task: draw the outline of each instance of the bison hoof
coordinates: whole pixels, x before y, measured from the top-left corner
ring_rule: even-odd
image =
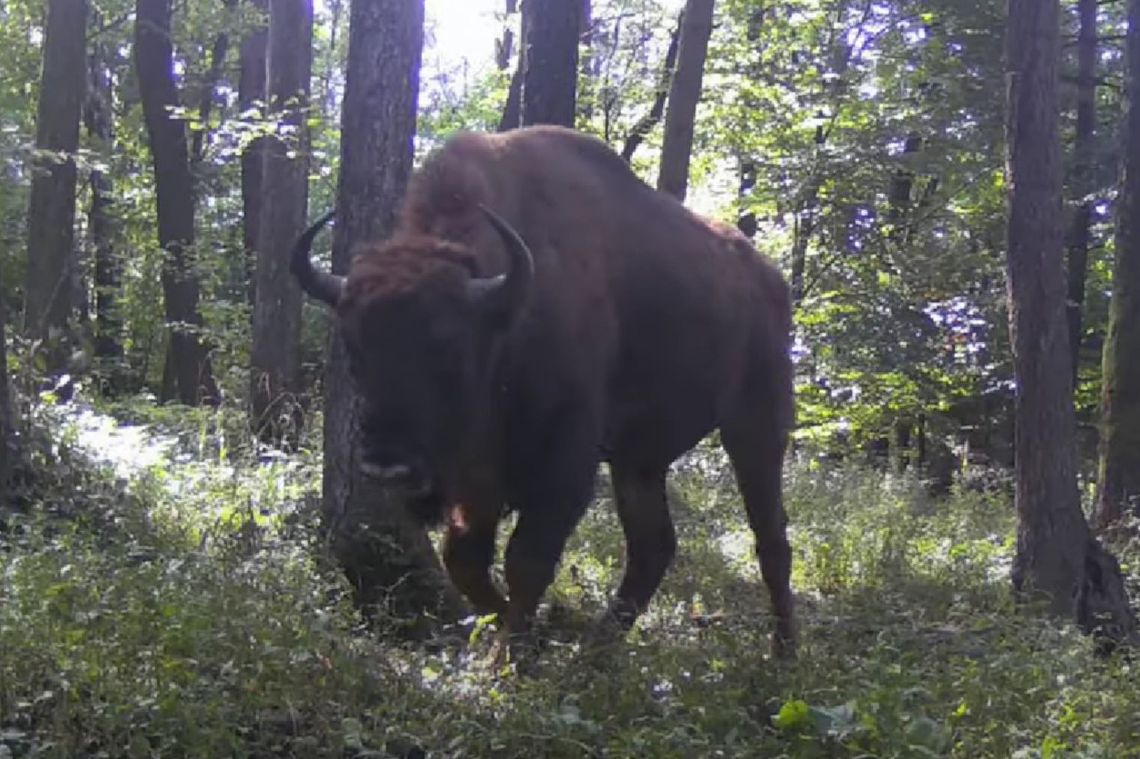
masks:
[[[797,658],[797,644],[794,636],[786,636],[779,633],[773,633],[770,637],[770,649],[773,657],[778,659],[791,661]]]
[[[508,670],[523,676],[533,674],[537,667],[539,648],[536,639],[532,632],[513,633],[503,630],[497,635],[490,663],[491,669],[496,672],[504,673]]]

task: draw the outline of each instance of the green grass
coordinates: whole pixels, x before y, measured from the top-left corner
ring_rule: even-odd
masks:
[[[340,577],[324,564],[304,494],[319,479],[312,457],[255,468],[235,455],[155,466],[127,484],[79,471],[42,489],[32,516],[16,519],[0,537],[0,757],[430,756],[583,757],[1133,757],[1140,756],[1140,689],[1125,657],[1101,659],[1073,628],[1013,607],[1006,574],[1013,547],[1014,515],[1005,496],[963,492],[932,501],[916,481],[869,471],[792,464],[786,478],[803,640],[797,662],[775,662],[768,657],[769,610],[731,477],[716,456],[703,450],[678,469],[674,512],[682,545],[676,563],[640,627],[621,644],[583,651],[581,637],[618,579],[624,549],[611,507],[603,497],[572,539],[540,628],[545,641],[532,677],[503,676],[488,666],[492,635],[454,636],[426,645],[397,644],[362,626]],[[1116,546],[1134,581],[1140,569],[1140,549]]]

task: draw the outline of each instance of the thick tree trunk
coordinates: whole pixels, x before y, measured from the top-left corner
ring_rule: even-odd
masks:
[[[669,101],[657,188],[683,201],[686,195],[696,109],[700,96],[708,43],[712,27],[714,0],[687,0],[681,27],[677,65],[669,94]]]
[[[113,209],[113,183],[109,173],[93,167],[89,174],[90,202],[88,213],[88,231],[94,256],[95,307],[93,351],[96,358],[101,362],[105,380],[103,391],[113,395],[125,389],[123,381],[126,369],[123,362],[122,327],[116,304],[120,291],[121,270],[114,250],[115,220]],[[112,106],[112,79],[108,60],[109,52],[105,44],[94,43],[88,57],[88,89],[84,114],[85,126],[95,151],[101,154],[105,163],[109,163],[114,151],[114,128]]]
[[[255,304],[258,239],[260,224],[264,154],[264,139],[258,136],[247,144],[241,156],[241,184],[243,208],[243,245],[246,258],[247,301],[251,307]],[[239,78],[238,93],[239,109],[244,118],[263,115],[266,96],[266,82],[267,50],[269,32],[267,23],[259,22],[241,42],[239,53]],[[260,13],[266,12],[268,0],[250,0]]]
[[[578,69],[578,42],[581,25],[582,4],[576,0],[526,0],[522,5],[522,18],[523,44],[522,49],[521,116],[523,125],[552,124],[573,127],[575,118],[576,84]]]
[[[307,124],[312,42],[312,0],[274,0],[271,6],[268,45],[267,89],[269,110],[286,130],[266,140],[263,157],[263,194],[257,250],[256,290],[251,358],[251,395],[253,424],[264,440],[279,442],[299,434],[301,418],[297,396],[300,367],[301,317],[302,294],[289,270],[288,251],[305,226],[308,193],[309,141]]]
[[[342,138],[337,215],[333,252],[333,270],[342,273],[348,269],[351,241],[384,238],[393,228],[397,206],[411,173],[423,31],[424,0],[355,0],[351,5],[347,78],[342,113]],[[356,589],[358,603],[368,611],[387,603],[394,612],[425,617],[423,611],[454,615],[461,607],[457,595],[441,574],[439,562],[424,531],[412,523],[402,507],[359,473],[358,420],[360,402],[349,373],[345,346],[338,331],[333,333],[325,382],[324,473],[323,516],[331,548]]]
[[[1122,579],[1112,557],[1100,549],[1089,530],[1080,506],[1075,467],[1075,418],[1071,394],[1061,226],[1061,168],[1057,93],[1059,46],[1059,4],[1057,0],[1010,0],[1007,35],[1008,92],[1006,129],[1009,206],[1007,253],[1010,327],[1017,389],[1015,412],[1015,501],[1019,516],[1017,550],[1012,573],[1014,586],[1023,596],[1042,595],[1056,614],[1075,617],[1082,627],[1113,639],[1135,636],[1135,621],[1126,602]]]
[[[1140,515],[1140,0],[1130,0],[1128,7],[1126,110],[1123,127],[1123,170],[1116,208],[1115,253],[1112,294],[1103,358],[1103,418],[1100,456],[1098,522],[1104,526],[1117,520],[1125,508]]]
[[[162,269],[165,313],[171,332],[168,352],[180,402],[190,405],[217,401],[217,392],[207,351],[198,334],[202,321],[198,311],[199,285],[192,268],[194,236],[195,199],[185,124],[172,115],[171,110],[180,106],[174,75],[174,62],[171,38],[171,0],[137,0],[134,56],[140,93],[152,156],[156,192],[159,242],[167,254]]]
[[[74,157],[78,147],[79,129],[86,79],[85,34],[88,8],[85,0],[52,0],[48,3],[36,138],[37,160],[32,182],[29,209],[24,328],[31,338],[47,338],[55,331],[64,333],[71,310],[71,278],[74,255],[74,221],[76,205],[76,166]],[[49,369],[61,369],[65,351],[48,349]]]
[[[1092,171],[1094,158],[1097,34],[1097,0],[1078,0],[1080,23],[1078,42],[1078,69],[1076,123],[1073,153],[1072,191],[1076,200],[1068,246],[1068,287],[1067,310],[1072,373],[1075,388],[1078,375],[1082,334],[1082,311],[1085,293],[1091,218],[1093,204],[1089,196],[1094,190]]]

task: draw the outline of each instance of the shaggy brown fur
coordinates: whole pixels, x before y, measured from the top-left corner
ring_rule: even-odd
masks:
[[[793,415],[789,292],[782,275],[734,229],[700,218],[638,180],[623,161],[600,141],[560,127],[535,127],[491,135],[462,133],[426,161],[409,186],[397,231],[389,241],[361,246],[336,309],[369,410],[364,425],[368,454],[377,464],[415,472],[423,503],[448,523],[443,559],[454,582],[480,610],[505,613],[509,629],[523,631],[552,577],[566,541],[589,503],[598,462],[610,462],[617,509],[627,540],[626,572],[609,611],[628,626],[649,602],[674,556],[676,541],[664,493],[669,463],[717,428],[736,472],[777,619],[777,643],[789,650],[794,638],[790,561],[781,496],[781,466]],[[505,272],[510,262],[503,241],[477,208],[482,203],[512,224],[533,253],[534,273],[525,301],[509,313],[486,314],[464,294],[468,281]],[[507,599],[490,580],[496,526],[506,505],[520,514],[506,552]]]

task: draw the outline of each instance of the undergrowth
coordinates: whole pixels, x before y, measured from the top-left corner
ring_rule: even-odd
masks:
[[[469,624],[452,627],[458,635],[418,645],[394,643],[360,623],[342,578],[324,562],[309,499],[320,478],[313,456],[256,458],[198,440],[195,457],[171,453],[127,480],[74,465],[39,489],[31,503],[0,532],[0,757],[430,756],[507,757],[1140,757],[1140,695],[1127,657],[1096,658],[1092,644],[1070,626],[1013,606],[1007,586],[1015,522],[1006,494],[959,490],[934,500],[914,478],[802,461],[790,463],[786,483],[802,638],[798,661],[785,664],[768,658],[769,609],[730,472],[712,449],[700,449],[676,467],[672,497],[681,546],[677,561],[643,621],[627,640],[598,650],[581,646],[589,620],[601,611],[620,574],[624,544],[605,490],[572,539],[539,629],[545,644],[531,676],[506,676],[487,665],[492,636]],[[1133,582],[1140,573],[1140,548],[1114,545]]]

